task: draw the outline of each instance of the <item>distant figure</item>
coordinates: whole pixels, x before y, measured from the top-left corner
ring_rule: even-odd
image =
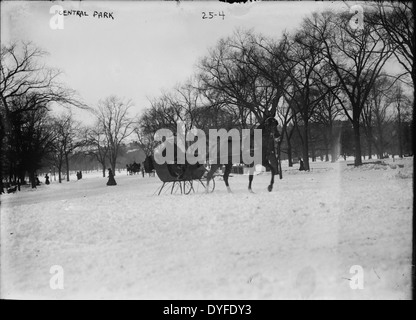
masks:
[[[132,175],[140,172],[141,167],[142,166],[134,161],[134,163],[130,164],[126,164],[127,173],[128,175]]]
[[[49,177],[47,173],[45,176],[45,184],[48,185],[50,184]]]
[[[78,173],[78,170],[76,174],[77,176],[77,177],[78,180],[82,179],[82,173],[80,170]]]
[[[15,187],[10,187],[7,189],[7,193],[10,194],[11,193],[15,193],[17,189],[17,186],[13,186]]]
[[[143,165],[144,165],[145,172],[150,174],[153,172],[154,168],[153,161],[154,161],[153,156],[146,156],[145,160]]]
[[[41,183],[38,177],[38,176],[37,174],[35,178],[36,180],[36,186],[40,186]]]
[[[300,164],[299,171],[304,171],[305,169],[304,164],[302,159],[299,159]]]
[[[108,170],[108,179],[109,177],[107,184],[107,186],[110,186],[117,185],[116,181],[115,181],[113,172],[112,171],[110,167]]]

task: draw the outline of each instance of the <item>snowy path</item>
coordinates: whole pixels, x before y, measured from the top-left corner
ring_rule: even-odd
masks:
[[[234,194],[227,193],[222,181],[217,181],[216,190],[211,194],[171,195],[151,196],[160,184],[158,179],[120,174],[116,178],[118,186],[107,188],[105,178],[86,176],[83,180],[41,187],[34,191],[29,190],[1,197],[1,298],[24,298],[195,299],[326,299],[410,299],[410,284],[413,158],[395,162],[405,164],[404,168],[393,169],[388,166],[347,167],[345,163],[313,163],[311,173],[285,169],[284,180],[277,179],[273,193],[266,192],[269,175],[255,176],[253,184],[256,195],[246,192],[248,176],[233,176],[229,181]],[[55,264],[64,268],[64,290],[53,290],[49,287],[50,269]],[[350,268],[358,264],[364,269],[364,290],[350,289]]]

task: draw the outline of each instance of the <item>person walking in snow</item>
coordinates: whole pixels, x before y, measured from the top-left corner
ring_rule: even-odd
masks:
[[[300,164],[299,171],[304,171],[305,169],[304,164],[302,159],[299,159]]]
[[[114,175],[111,168],[109,168],[108,171],[108,178],[109,178],[107,183],[107,187],[108,186],[118,185],[117,184],[115,180]]]

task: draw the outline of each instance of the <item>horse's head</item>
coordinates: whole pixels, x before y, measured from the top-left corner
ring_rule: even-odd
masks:
[[[278,122],[275,118],[271,117],[267,117],[269,118],[266,118],[261,126],[264,132],[262,133],[268,136],[273,135],[276,140],[280,135],[279,131],[278,130]]]

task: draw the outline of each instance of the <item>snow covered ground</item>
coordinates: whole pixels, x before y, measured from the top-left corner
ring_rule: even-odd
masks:
[[[256,176],[253,183],[254,195],[247,192],[248,177],[235,175],[229,179],[233,194],[228,194],[222,181],[217,180],[214,194],[204,194],[200,187],[196,193],[188,195],[174,194],[152,195],[161,183],[157,177],[128,176],[123,172],[116,176],[117,186],[107,187],[106,180],[99,173],[85,174],[83,180],[42,185],[35,190],[27,188],[18,193],[1,196],[1,298],[58,299],[286,299],[410,299],[413,186],[413,157],[400,160],[387,160],[388,165],[373,164],[355,168],[342,161],[334,164],[322,162],[312,163],[310,172],[300,172],[283,164],[283,180],[277,179],[272,193],[267,192],[269,173]],[[55,265],[62,266],[64,273],[64,289],[50,289],[50,268]],[[353,290],[350,285],[355,279],[349,268],[356,265],[363,269],[363,289]]]

